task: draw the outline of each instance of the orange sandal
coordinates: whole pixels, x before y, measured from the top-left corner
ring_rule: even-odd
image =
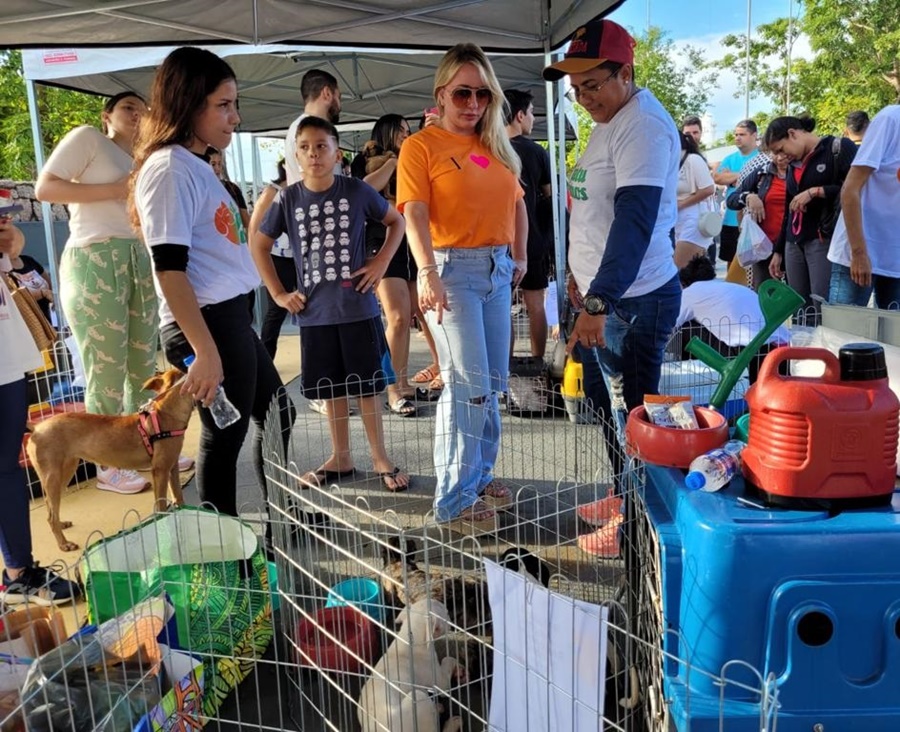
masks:
[[[433,363],[417,372],[411,379],[412,383],[422,384],[431,382],[435,379],[440,377],[439,364]]]

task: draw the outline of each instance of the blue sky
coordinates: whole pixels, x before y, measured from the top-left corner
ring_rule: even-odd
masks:
[[[676,44],[689,44],[705,49],[707,59],[712,60],[723,56],[720,40],[729,33],[746,33],[748,6],[747,0],[728,3],[720,0],[693,0],[689,3],[672,0],[628,0],[609,17],[637,33],[645,32],[648,23],[661,27]],[[732,96],[737,87],[737,80],[729,74],[719,73],[719,87],[712,96],[709,111],[715,120],[719,137],[744,116],[745,102],[743,97],[735,100]],[[788,15],[790,0],[750,0],[751,28]],[[750,114],[767,108],[770,104],[761,100],[750,100]],[[793,0],[795,18],[798,11],[798,2]]]

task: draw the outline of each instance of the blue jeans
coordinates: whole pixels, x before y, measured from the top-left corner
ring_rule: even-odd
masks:
[[[872,285],[865,287],[858,286],[850,277],[850,268],[836,263],[832,263],[831,275],[828,302],[833,305],[854,305],[866,307],[874,290],[876,307],[884,309],[900,309],[900,279],[876,274],[872,274]]]
[[[27,397],[26,380],[23,378],[14,382],[0,385],[0,470],[0,499],[2,506],[0,513],[0,550],[7,568],[18,569],[30,566],[33,562],[29,507],[30,496],[26,485],[24,472],[18,463],[27,416]],[[4,347],[15,347],[9,343]]]
[[[620,300],[613,313],[607,317],[604,334],[607,343],[604,348],[590,348],[578,347],[583,366],[584,395],[593,402],[595,410],[599,407],[607,411],[607,419],[602,420],[605,441],[614,476],[621,476],[624,466],[625,426],[628,414],[634,408],[643,404],[645,394],[658,394],[664,349],[674,330],[681,303],[681,288],[677,276],[655,291],[639,296]]]
[[[451,310],[444,310],[442,324],[438,324],[435,313],[429,311],[426,316],[435,341],[445,387],[437,404],[434,450],[434,461],[437,481],[434,505],[437,521],[449,521],[475,503],[491,479],[500,441],[499,393],[506,390],[509,362],[511,287],[513,263],[505,247],[456,248],[435,250],[435,258]]]

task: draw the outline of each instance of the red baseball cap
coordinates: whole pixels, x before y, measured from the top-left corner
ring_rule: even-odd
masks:
[[[608,61],[625,64],[633,64],[635,41],[623,27],[612,21],[603,19],[591,21],[576,30],[572,37],[564,59],[545,68],[542,75],[545,80],[556,81],[568,74],[586,72]]]

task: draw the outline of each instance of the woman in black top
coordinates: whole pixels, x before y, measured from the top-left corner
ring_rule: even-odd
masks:
[[[429,390],[416,388],[409,380],[408,369],[411,317],[416,314],[426,336],[433,364],[437,364],[437,352],[424,318],[418,313],[417,268],[405,237],[377,287],[377,295],[385,314],[386,332],[392,367],[398,380],[387,387],[388,407],[392,413],[404,417],[417,415],[416,398],[431,399]],[[351,164],[352,175],[363,180],[380,192],[392,205],[396,199],[396,170],[400,148],[410,133],[409,125],[401,115],[387,114],[376,120],[371,138]],[[367,255],[372,256],[382,247],[385,237],[385,228],[381,222],[366,221],[366,241]]]
[[[54,302],[51,279],[39,262],[28,255],[21,254],[9,260],[12,267],[11,274],[19,286],[31,291],[44,316],[50,321],[50,305]]]
[[[826,255],[839,211],[840,190],[857,150],[852,141],[827,135],[820,137],[813,133],[816,121],[810,118],[780,117],[773,120],[766,131],[764,144],[772,155],[784,153],[791,162],[787,174],[787,210],[784,228],[783,248],[775,250],[770,265],[770,273],[779,278],[783,261],[789,285],[806,299],[807,312],[812,313],[812,325],[818,324],[819,308],[812,295],[827,299],[829,292],[831,265]]]

